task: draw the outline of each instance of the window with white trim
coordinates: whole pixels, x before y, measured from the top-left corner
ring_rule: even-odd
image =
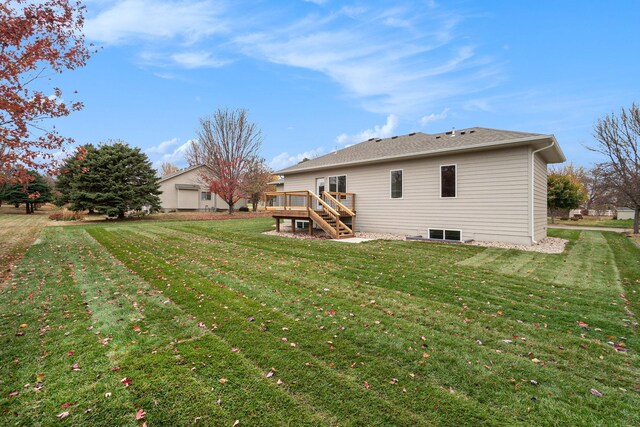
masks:
[[[399,198],[403,198],[403,170],[390,170],[390,186],[391,190],[390,193],[392,199]]]
[[[441,193],[441,198],[455,198],[457,195],[457,176],[456,165],[442,165],[440,167],[441,183],[440,187]]]
[[[212,199],[212,193],[210,192],[201,192],[201,200],[206,201],[211,201]]]
[[[329,179],[329,192],[340,192],[345,193],[347,190],[346,179],[346,175],[341,175],[339,176],[330,176]]]

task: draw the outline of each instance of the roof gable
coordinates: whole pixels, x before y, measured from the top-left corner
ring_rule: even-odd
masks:
[[[479,150],[499,147],[504,145],[529,144],[533,145],[537,141],[553,141],[555,146],[554,155],[549,157],[550,162],[561,162],[565,159],[553,136],[549,135],[475,127],[467,129],[436,134],[428,134],[420,132],[386,138],[373,138],[320,157],[297,164],[276,173],[281,174],[289,174],[311,170],[365,163],[382,162],[411,157],[420,157],[459,151]]]
[[[200,165],[196,165],[181,169],[175,172],[162,176],[158,181],[158,183],[161,183],[196,170],[200,168],[209,168],[208,166],[201,164]]]

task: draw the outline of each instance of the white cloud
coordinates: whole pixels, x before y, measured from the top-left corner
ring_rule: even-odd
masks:
[[[212,35],[227,31],[229,27],[218,17],[222,12],[220,3],[209,0],[191,1],[153,0],[120,0],[108,8],[100,11],[95,15],[88,18],[85,23],[84,32],[87,39],[101,43],[110,44],[120,44],[133,43],[139,40],[168,39],[178,38],[184,42],[193,42]]]
[[[383,126],[376,125],[371,129],[367,129],[356,134],[350,135],[343,133],[336,137],[336,142],[340,145],[347,145],[364,141],[371,138],[386,138],[394,135],[394,133],[399,124],[399,119],[395,114],[390,114],[387,118],[386,122]]]
[[[172,138],[172,139],[164,141],[155,146],[146,149],[145,152],[148,153],[153,153],[162,154],[166,153],[167,149],[179,143],[179,139],[177,138]]]
[[[274,157],[269,163],[272,170],[277,171],[293,165],[298,163],[304,159],[312,159],[318,157],[324,153],[324,147],[320,147],[301,153],[292,155],[287,152],[284,152]]]
[[[463,35],[460,24],[466,19],[462,13],[448,14],[436,6],[432,10],[416,5],[403,7],[358,9],[357,14],[349,7],[323,15],[315,13],[289,25],[272,25],[266,30],[237,36],[234,41],[240,51],[246,55],[278,64],[308,69],[324,74],[341,85],[347,93],[360,102],[366,110],[378,113],[415,114],[421,110],[434,108],[456,97],[462,98],[491,87],[501,78],[500,68],[490,58],[479,55],[476,48]]]
[[[186,160],[185,155],[192,141],[193,140],[189,140],[170,151],[168,149],[173,146],[177,145],[179,142],[179,138],[172,138],[172,139],[162,142],[156,146],[146,150],[145,151],[150,154],[153,166],[157,169],[164,163],[166,162],[174,164],[180,167],[186,166]]]
[[[176,64],[188,69],[203,68],[218,68],[233,62],[231,61],[214,58],[211,53],[201,51],[197,52],[184,52],[172,54],[170,57]]]
[[[446,119],[450,110],[449,108],[445,108],[439,113],[432,113],[428,115],[423,116],[420,120],[420,124],[423,126],[427,126],[430,123]]]

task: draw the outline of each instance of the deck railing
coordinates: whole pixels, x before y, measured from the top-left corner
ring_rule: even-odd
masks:
[[[270,211],[274,211],[274,216],[278,215],[277,219],[282,216],[288,217],[281,212],[301,211],[306,211],[305,215],[318,224],[335,238],[345,235],[344,231],[347,230],[348,235],[353,235],[353,231],[355,223],[355,212],[347,206],[342,203],[338,198],[350,201],[351,206],[354,206],[355,200],[355,194],[351,193],[332,193],[324,192],[321,197],[310,191],[303,190],[299,191],[269,192],[265,194],[266,200],[266,210]],[[345,216],[351,217],[351,229],[340,219]],[[276,210],[280,212],[276,214]],[[321,217],[325,214],[325,218]]]
[[[319,196],[310,191],[301,190],[297,191],[269,192],[265,194],[267,210],[323,210],[319,203],[313,204],[314,200],[320,199],[334,210],[344,215],[355,216],[355,193],[329,192],[325,192]]]

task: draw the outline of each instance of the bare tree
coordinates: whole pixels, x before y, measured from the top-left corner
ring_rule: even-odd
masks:
[[[169,162],[165,162],[160,166],[160,170],[161,176],[165,176],[172,173],[176,172],[180,169],[177,166]]]
[[[619,202],[623,202],[635,210],[633,230],[634,234],[638,234],[640,222],[640,154],[638,143],[640,136],[640,109],[634,102],[628,110],[622,108],[619,117],[612,113],[598,120],[594,128],[594,137],[598,145],[588,148],[606,156],[607,160],[602,166],[605,172],[608,182],[613,186],[615,191],[621,198]]]
[[[266,164],[264,159],[260,158],[256,158],[251,161],[248,164],[247,170],[242,181],[241,187],[248,200],[252,201],[252,209],[255,213],[259,202],[268,188],[272,177],[272,172]]]
[[[247,110],[243,109],[232,110],[226,109],[219,109],[210,117],[200,119],[200,126],[197,140],[192,141],[186,156],[189,165],[203,164],[209,167],[202,177],[204,181],[208,183],[212,192],[220,196],[229,205],[229,213],[232,213],[236,202],[246,196],[242,189],[242,181],[248,170],[249,165],[257,158],[262,141],[261,132],[255,123],[249,122]]]

